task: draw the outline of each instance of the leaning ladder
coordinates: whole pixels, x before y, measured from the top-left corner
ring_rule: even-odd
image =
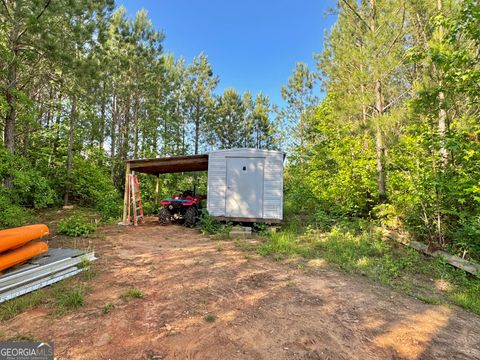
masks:
[[[140,221],[142,224],[144,221],[143,207],[140,193],[140,189],[137,175],[131,174],[129,176],[129,185],[128,192],[129,190],[128,219],[130,223],[132,221],[131,210],[133,210],[133,223],[136,227]]]

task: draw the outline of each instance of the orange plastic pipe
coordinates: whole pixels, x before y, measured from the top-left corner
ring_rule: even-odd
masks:
[[[17,249],[6,252],[0,255],[0,271],[2,271],[13,266],[23,262],[33,257],[44,253],[48,251],[48,245],[44,242],[37,242],[25,245]]]
[[[8,250],[17,248],[30,241],[36,239],[49,235],[49,230],[47,226],[42,224],[37,224],[4,230],[0,230],[0,252]]]

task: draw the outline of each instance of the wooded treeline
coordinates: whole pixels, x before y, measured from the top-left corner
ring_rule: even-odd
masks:
[[[23,211],[20,206],[41,207],[75,201],[98,207],[109,216],[116,215],[118,192],[123,185],[124,159],[201,153],[213,148],[241,147],[278,148],[277,126],[271,119],[272,103],[264,94],[239,93],[231,87],[219,95],[215,93],[219,80],[205,54],[199,54],[190,65],[183,59],[164,53],[162,43],[165,35],[154,28],[145,11],[138,12],[133,18],[128,17],[123,7],[116,8],[112,0],[91,1],[57,0],[3,0],[0,6],[0,53],[1,65],[0,125],[3,135],[0,150],[0,175],[4,186],[0,187],[0,225],[6,226],[20,223]]]
[[[297,132],[293,163],[287,183],[290,198],[307,212],[314,213],[319,224],[341,217],[358,217],[376,220],[390,228],[407,230],[411,235],[438,247],[445,247],[462,256],[480,259],[480,7],[479,1],[419,0],[390,1],[386,0],[340,0],[336,11],[338,19],[326,38],[325,50],[317,56],[318,68],[311,70],[299,63],[283,93],[296,110]],[[327,95],[321,102],[308,96],[316,79]]]
[[[466,257],[480,258],[480,3],[476,0],[340,0],[334,11],[338,19],[325,40],[324,51],[316,56],[318,66],[314,70],[299,62],[281,92],[287,106],[272,113],[273,106],[264,94],[238,93],[234,88],[216,94],[219,79],[205,54],[200,54],[190,63],[163,52],[162,43],[164,34],[155,29],[143,10],[131,18],[111,1],[35,0],[3,0],[0,6],[0,55],[1,63],[0,126],[4,135],[0,153],[0,226],[11,226],[21,222],[25,207],[45,207],[75,200],[95,207],[107,217],[117,216],[124,159],[199,153],[215,148],[236,147],[284,148],[288,150],[288,167],[286,177],[286,199],[296,212],[302,211],[312,216],[318,225],[330,224],[337,219],[359,218],[379,222],[387,228],[407,230],[412,236]],[[286,142],[281,142],[281,133],[289,134]]]

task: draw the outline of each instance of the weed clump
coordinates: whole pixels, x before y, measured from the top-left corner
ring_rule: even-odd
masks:
[[[127,290],[122,296],[123,299],[134,298],[143,298],[144,296],[143,292],[140,290],[136,288],[131,288]]]
[[[90,222],[86,216],[79,214],[75,214],[71,216],[61,220],[58,225],[58,232],[65,235],[75,237],[81,236],[85,236],[95,232],[96,230],[96,225]]]
[[[215,322],[217,318],[214,314],[208,313],[210,314],[207,314],[204,318],[205,321],[211,323]]]
[[[108,314],[110,312],[114,309],[114,305],[111,303],[106,303],[102,308],[102,313],[104,314]]]
[[[79,308],[84,305],[85,299],[85,287],[81,286],[76,286],[69,288],[65,288],[64,286],[60,286],[55,288],[53,293],[55,301],[57,308],[56,315],[60,315],[68,311],[75,310]]]

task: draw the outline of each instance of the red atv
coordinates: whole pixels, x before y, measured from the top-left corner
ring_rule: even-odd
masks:
[[[194,227],[196,222],[202,199],[206,199],[206,195],[196,195],[192,190],[186,190],[179,194],[175,195],[170,198],[163,199],[159,202],[164,206],[160,210],[158,215],[160,223],[163,225],[167,225],[174,221],[183,221],[185,227]]]

